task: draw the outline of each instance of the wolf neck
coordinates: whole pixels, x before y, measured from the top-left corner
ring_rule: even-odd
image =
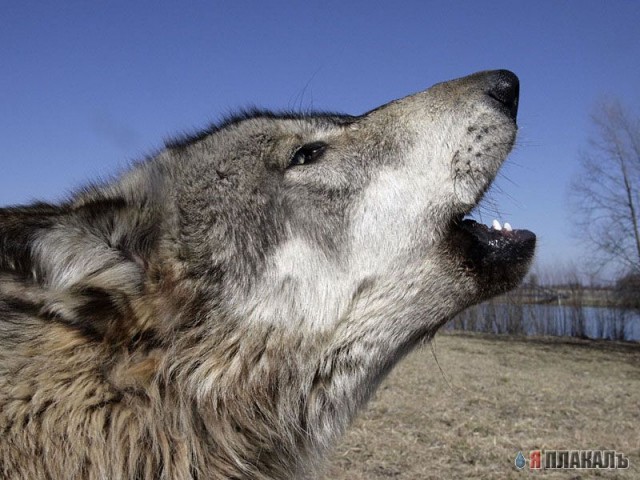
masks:
[[[208,326],[180,340],[175,348],[180,349],[165,366],[167,382],[181,387],[184,401],[194,403],[194,413],[209,433],[217,462],[223,462],[249,476],[268,471],[274,472],[274,478],[299,478],[311,473],[306,470],[316,466],[373,393],[384,376],[409,348],[411,340],[406,334],[383,342],[368,322],[351,322],[347,319],[333,331],[316,332],[312,335],[266,324],[245,326],[238,322],[205,322]],[[211,343],[203,346],[202,338],[209,338]]]

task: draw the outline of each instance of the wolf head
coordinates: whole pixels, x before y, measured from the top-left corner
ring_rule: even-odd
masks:
[[[212,390],[206,376],[250,373],[247,362],[261,363],[266,348],[285,358],[306,358],[311,376],[300,387],[310,399],[321,385],[330,398],[354,396],[358,404],[366,398],[382,375],[414,344],[433,335],[437,328],[462,309],[514,287],[525,274],[534,251],[535,235],[523,230],[493,230],[463,218],[479,203],[512,147],[517,131],[518,78],[508,71],[490,71],[443,83],[358,116],[316,113],[298,115],[251,111],[193,136],[169,142],[167,148],[109,184],[89,187],[61,205],[41,204],[0,209],[0,331],[13,342],[19,342],[18,321],[55,326],[57,332],[73,332],[89,343],[149,351],[163,345],[175,345],[190,334],[188,374],[200,371],[198,390],[204,395]],[[317,356],[314,364],[298,350],[307,348]],[[285,336],[304,340],[283,342]]]
[[[28,275],[33,283],[55,293],[54,315],[96,333],[105,326],[92,315],[101,311],[91,307],[95,302],[124,310],[132,299],[184,275],[202,289],[215,293],[216,305],[244,322],[276,323],[289,328],[331,329],[360,319],[354,308],[362,298],[376,298],[390,325],[409,315],[420,333],[429,334],[461,309],[514,287],[522,279],[533,253],[535,237],[527,231],[496,232],[462,219],[481,199],[515,141],[519,80],[508,71],[493,71],[439,84],[425,91],[385,105],[360,116],[322,114],[282,115],[254,110],[194,136],[170,142],[166,150],[110,185],[89,188],[64,205],[4,209],[0,215],[0,264],[4,271]],[[140,328],[135,318],[126,318],[127,330]],[[71,292],[68,306],[61,297]]]
[[[495,232],[461,219],[479,202],[514,143],[519,80],[509,72],[499,71],[480,74],[435,86],[426,91],[388,104],[361,116],[327,115],[281,116],[254,112],[197,137],[172,144],[169,152],[170,164],[179,159],[179,175],[174,185],[179,213],[179,241],[192,267],[212,275],[222,287],[221,297],[235,315],[248,321],[276,323],[289,328],[334,329],[338,323],[360,321],[353,307],[376,296],[389,324],[409,314],[421,332],[430,333],[460,309],[516,286],[526,271],[536,239],[529,232]]]

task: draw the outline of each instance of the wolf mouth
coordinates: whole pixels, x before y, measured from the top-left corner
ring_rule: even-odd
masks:
[[[513,229],[509,223],[502,225],[497,220],[493,220],[493,225],[490,227],[470,219],[464,219],[456,221],[456,228],[465,235],[467,235],[472,243],[468,252],[469,257],[477,262],[479,261],[483,264],[510,263],[525,261],[530,259],[535,248],[536,238],[534,233],[525,229]]]

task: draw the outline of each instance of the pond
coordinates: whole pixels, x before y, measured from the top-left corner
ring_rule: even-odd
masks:
[[[501,304],[489,302],[468,309],[460,314],[444,328],[450,329],[496,333],[531,335],[571,336],[585,338],[633,341],[640,342],[640,312],[613,308],[527,304]]]

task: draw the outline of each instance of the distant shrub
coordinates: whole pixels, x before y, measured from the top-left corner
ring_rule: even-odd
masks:
[[[614,291],[617,304],[623,308],[628,308],[640,310],[640,272],[633,272],[625,275],[617,280]]]

